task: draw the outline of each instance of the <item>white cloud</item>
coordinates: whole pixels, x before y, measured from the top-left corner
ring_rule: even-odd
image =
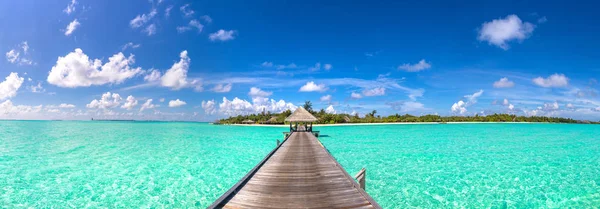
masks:
[[[71,0],[71,3],[67,5],[67,7],[62,11],[65,12],[66,14],[70,14],[76,10],[75,6],[77,3],[77,1],[75,0]]]
[[[323,69],[327,70],[331,70],[332,69],[332,65],[331,64],[327,64],[321,65],[320,61],[319,63],[318,61],[313,67],[309,67],[308,70],[311,71],[319,71],[323,66]]]
[[[351,99],[361,99],[362,97],[362,95],[358,93],[352,92],[351,95]]]
[[[76,19],[74,20],[68,24],[65,30],[65,33],[63,33],[67,36],[70,36],[80,25],[79,21]]]
[[[219,106],[219,111],[224,114],[227,115],[232,115],[247,114],[255,111],[251,103],[245,100],[242,100],[236,97],[232,100],[227,100],[227,98],[223,96],[223,101]]]
[[[120,107],[129,110],[133,109],[134,107],[138,105],[138,100],[134,97],[131,95],[127,97],[124,104]]]
[[[283,65],[279,64],[280,65],[276,65],[272,62],[268,62],[266,61],[262,63],[261,66],[267,68],[275,67],[278,70],[289,69],[293,69],[298,67],[295,63],[291,63],[287,65]]]
[[[152,69],[148,72],[151,72],[145,76],[144,75],[144,80],[147,81],[152,82],[157,81],[161,79],[161,75],[160,71],[159,71],[155,69]]]
[[[380,96],[385,95],[385,88],[379,87],[380,88],[367,89],[362,92],[363,95],[366,96]]]
[[[72,104],[62,103],[57,107],[62,108],[75,108],[76,106]]]
[[[60,109],[72,109],[76,107],[76,106],[72,104],[62,103],[59,105],[46,105],[45,108],[48,112],[60,112],[59,108]]]
[[[20,63],[19,61],[19,65],[32,65],[34,64],[33,61],[26,58],[21,58]]]
[[[326,113],[331,114],[336,114],[336,111],[332,105],[329,105],[325,110]]]
[[[173,5],[168,6],[165,10],[165,17],[169,17],[172,9],[173,7]]]
[[[212,115],[216,113],[217,112],[215,102],[214,100],[210,100],[208,101],[202,101],[201,105],[207,115]]]
[[[145,103],[143,104],[142,105],[139,111],[140,112],[141,112],[147,109],[152,109],[156,107],[154,104],[152,104],[153,99],[147,99]]]
[[[412,100],[415,101],[417,97],[422,97],[424,93],[424,89],[411,89],[410,91],[409,89],[409,93],[408,97]]]
[[[568,108],[572,108],[570,109],[575,108],[573,104],[572,103],[569,103],[565,106]]]
[[[298,67],[295,63],[291,63],[287,65],[277,65],[276,68],[278,70],[289,69],[293,69]]]
[[[411,101],[407,101],[403,103],[402,107],[401,107],[403,111],[408,112],[423,110],[425,110],[426,109],[422,103]]]
[[[185,17],[189,17],[193,15],[196,12],[193,10],[189,9],[189,4],[186,4],[180,7],[180,11],[184,14]]]
[[[156,31],[157,29],[155,24],[151,24],[147,26],[143,31],[144,32],[149,36],[156,34]]]
[[[160,97],[159,102],[164,102],[165,100],[165,98],[161,98]]]
[[[483,90],[479,90],[479,91],[471,95],[465,95],[464,97],[468,99],[467,105],[469,105],[469,106],[474,104],[477,103],[477,98],[481,96],[482,95],[484,91]]]
[[[182,51],[180,54],[180,61],[173,64],[171,68],[167,70],[161,78],[160,81],[161,86],[170,88],[173,90],[178,90],[182,88],[191,87],[195,87],[195,91],[202,91],[202,86],[198,80],[188,80],[187,75],[189,68],[191,60],[188,56],[187,51]]]
[[[58,113],[61,111],[58,109],[46,108],[46,111],[49,113]]]
[[[504,106],[509,105],[509,102],[506,98],[505,100],[504,98],[503,103]]]
[[[182,33],[193,29],[194,27],[197,31],[197,33],[201,33],[203,29],[204,25],[202,24],[197,20],[191,20],[188,24],[187,26],[180,26],[176,28],[179,33]]]
[[[34,86],[34,85],[29,86],[29,90],[30,89],[32,93],[41,93],[45,92],[45,89],[41,86],[41,82],[38,82],[38,84]]]
[[[455,113],[463,114],[467,112],[466,105],[466,103],[461,100],[452,105],[451,110],[454,114]]]
[[[18,59],[20,55],[20,52],[18,52],[14,49],[11,50],[6,53],[6,57],[7,61],[11,62],[9,63],[13,63],[17,62]]]
[[[138,48],[142,45],[140,44],[135,44],[131,42],[130,42],[126,44],[122,47],[122,51],[124,51],[129,48],[134,49]]]
[[[332,96],[330,95],[325,95],[321,97],[320,96],[320,101],[323,102],[330,102],[332,98]]]
[[[308,68],[309,71],[317,71],[321,69],[321,63],[317,63],[312,67]]]
[[[301,92],[323,92],[327,90],[327,87],[323,84],[316,84],[312,81],[308,82],[298,90]]]
[[[168,107],[180,107],[187,104],[186,102],[178,99],[174,100],[170,100],[168,105],[170,106]]]
[[[547,22],[547,20],[546,16],[542,16],[544,17],[539,18],[537,22],[541,24],[542,23],[543,23]]]
[[[513,104],[509,104],[508,107],[509,110],[513,110],[514,109],[514,105]]]
[[[225,85],[221,84],[218,84],[213,87],[212,91],[220,93],[223,93],[230,92],[232,88],[232,84],[230,83]]]
[[[493,85],[494,88],[507,88],[514,87],[514,82],[509,80],[505,77],[504,77],[499,80],[494,82]]]
[[[157,13],[157,11],[156,9],[152,9],[148,14],[137,15],[135,18],[130,21],[130,27],[133,28],[138,28],[142,26],[153,18],[154,18]]]
[[[176,29],[178,33],[183,33],[187,31],[191,30],[191,28],[187,26],[178,26]]]
[[[202,15],[204,16],[199,17],[207,23],[212,23],[212,21],[213,21],[211,17],[207,15]]]
[[[559,105],[558,102],[554,101],[556,102],[550,103],[545,103],[543,108],[542,109],[546,111],[552,111],[557,110],[559,109]]]
[[[195,27],[198,33],[202,32],[204,25],[202,25],[199,21],[195,20],[191,20],[189,23],[189,26],[193,27],[194,29]]]
[[[520,42],[528,38],[532,33],[535,27],[536,26],[528,22],[523,22],[518,16],[513,14],[514,15],[509,15],[503,19],[496,19],[490,22],[483,23],[481,28],[479,32],[478,40],[483,41],[487,41],[490,45],[494,45],[499,47],[505,50],[509,49],[507,42],[514,40],[520,41]]]
[[[100,100],[95,99],[90,102],[90,103],[86,105],[87,108],[106,109],[114,108],[115,107],[119,106],[122,100],[122,99],[119,94],[115,93],[107,92],[102,95]]]
[[[568,85],[569,78],[568,78],[563,74],[554,74],[547,78],[539,77],[532,79],[533,83],[539,86],[547,88],[552,87],[564,87]]]
[[[103,65],[101,60],[96,59],[92,61],[81,49],[77,48],[75,51],[68,54],[64,57],[59,57],[55,66],[53,66],[48,76],[47,81],[51,84],[63,87],[75,88],[76,87],[87,87],[93,85],[101,85],[109,83],[113,84],[118,84],[143,72],[140,68],[132,68],[129,66],[135,62],[133,54],[126,58],[122,53],[116,54],[109,58],[109,61]]]
[[[273,67],[273,63],[271,62],[266,62],[266,61],[262,63],[261,66],[266,67]]]
[[[17,92],[21,86],[24,80],[24,78],[18,76],[18,73],[14,72],[11,72],[5,79],[4,81],[0,83],[0,100],[1,100],[13,97],[17,95]]]
[[[27,41],[23,41],[21,44],[21,47],[24,53],[24,54],[28,54],[28,51],[30,47],[29,46]]]
[[[482,95],[484,91],[482,90],[480,90],[471,95],[466,95],[463,97],[467,99],[467,103],[462,100],[458,101],[458,102],[453,104],[451,108],[451,111],[454,113],[465,114],[467,111],[466,107],[468,107],[472,105],[477,103],[477,99]],[[504,102],[508,103],[508,99]]]
[[[427,110],[422,103],[411,101],[399,101],[397,102],[390,102],[385,104],[389,104],[392,109],[402,112],[411,112],[422,111]]]
[[[212,33],[209,35],[209,39],[212,41],[226,41],[235,39],[234,34],[237,32],[233,30],[226,31],[222,29],[214,33]]]
[[[398,66],[398,70],[403,70],[409,72],[417,72],[431,68],[431,64],[429,63],[424,59],[423,59],[418,62],[419,63],[413,64],[405,64]]]
[[[252,103],[253,102],[252,106],[254,110],[254,113],[258,113],[264,111],[266,112],[279,113],[285,110],[295,110],[297,107],[291,103],[286,102],[283,100],[275,101],[277,100],[261,97],[255,97],[257,98],[253,98]]]
[[[14,105],[10,100],[3,101],[5,102],[0,103],[0,116],[4,116],[5,117],[8,115],[17,115],[17,116],[29,113],[36,113],[41,111],[42,107],[42,105],[36,106]]]
[[[257,97],[253,99],[252,103],[245,100],[240,99],[236,97],[232,100],[228,100],[225,96],[222,103],[219,106],[219,112],[226,115],[234,115],[245,114],[258,113],[264,111],[269,111],[273,113],[279,113],[285,110],[294,110],[298,107],[290,103],[286,102],[283,100],[275,101],[277,100],[261,97]]]
[[[251,87],[250,91],[249,91],[248,95],[253,98],[258,97],[268,97],[272,95],[272,92],[270,92],[264,91],[259,88],[255,87]]]
[[[16,63],[19,65],[32,65],[34,64],[32,60],[28,58],[24,57],[24,55],[27,55],[30,47],[29,46],[27,41],[23,41],[19,46],[19,49],[12,49],[5,54],[7,61],[14,64]],[[23,56],[21,56],[21,52],[23,52]]]

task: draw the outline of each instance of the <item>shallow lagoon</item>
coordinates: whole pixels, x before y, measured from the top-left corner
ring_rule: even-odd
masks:
[[[271,127],[216,126],[203,123],[148,122],[37,121],[0,121],[0,205],[20,207],[162,207],[206,207],[242,177],[274,147],[277,139],[281,139],[286,128]],[[316,127],[324,136],[320,140],[351,175],[363,167],[367,167],[367,192],[385,208],[436,207],[560,208],[569,207],[582,208],[600,206],[600,130],[597,125],[561,124],[445,124],[441,125],[399,125]]]

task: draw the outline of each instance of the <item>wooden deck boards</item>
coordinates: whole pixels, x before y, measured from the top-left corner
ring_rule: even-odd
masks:
[[[311,132],[294,132],[266,161],[244,179],[233,187],[238,187],[231,194],[226,194],[211,206],[215,208],[270,208],[274,209],[281,208],[381,208],[370,196],[360,189],[358,185],[332,157]]]

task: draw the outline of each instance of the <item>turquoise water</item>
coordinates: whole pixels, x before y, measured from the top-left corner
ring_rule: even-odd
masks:
[[[354,173],[363,167],[367,168],[367,192],[385,208],[570,208],[600,208],[600,126],[572,124],[447,124],[445,125],[412,125],[345,127],[333,127],[321,128],[321,132],[330,136],[320,139],[332,154],[349,173]]]
[[[287,128],[216,126],[200,123],[25,121],[0,121],[0,206],[12,208],[87,208],[177,208],[206,207],[242,177],[273,148]],[[448,124],[444,125],[406,125],[319,127],[322,142],[351,175],[363,168],[367,167],[367,192],[385,208],[587,208],[600,206],[600,126],[591,125],[543,124]]]

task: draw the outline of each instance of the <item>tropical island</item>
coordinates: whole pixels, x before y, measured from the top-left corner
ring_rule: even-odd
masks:
[[[600,121],[575,120],[570,118],[538,116],[522,116],[511,114],[501,114],[465,116],[443,116],[430,114],[418,116],[407,114],[402,115],[396,114],[385,116],[377,115],[377,111],[373,110],[362,117],[357,113],[353,115],[344,113],[337,114],[333,113],[327,113],[323,108],[316,112],[312,107],[312,101],[306,101],[302,107],[319,119],[315,124],[331,124],[354,123],[430,123],[475,122],[525,122],[548,123],[571,123],[594,124],[600,124]],[[233,116],[215,121],[215,124],[286,124],[285,118],[292,114],[292,110],[287,110],[280,113],[274,113],[266,111],[256,114],[241,115]]]

